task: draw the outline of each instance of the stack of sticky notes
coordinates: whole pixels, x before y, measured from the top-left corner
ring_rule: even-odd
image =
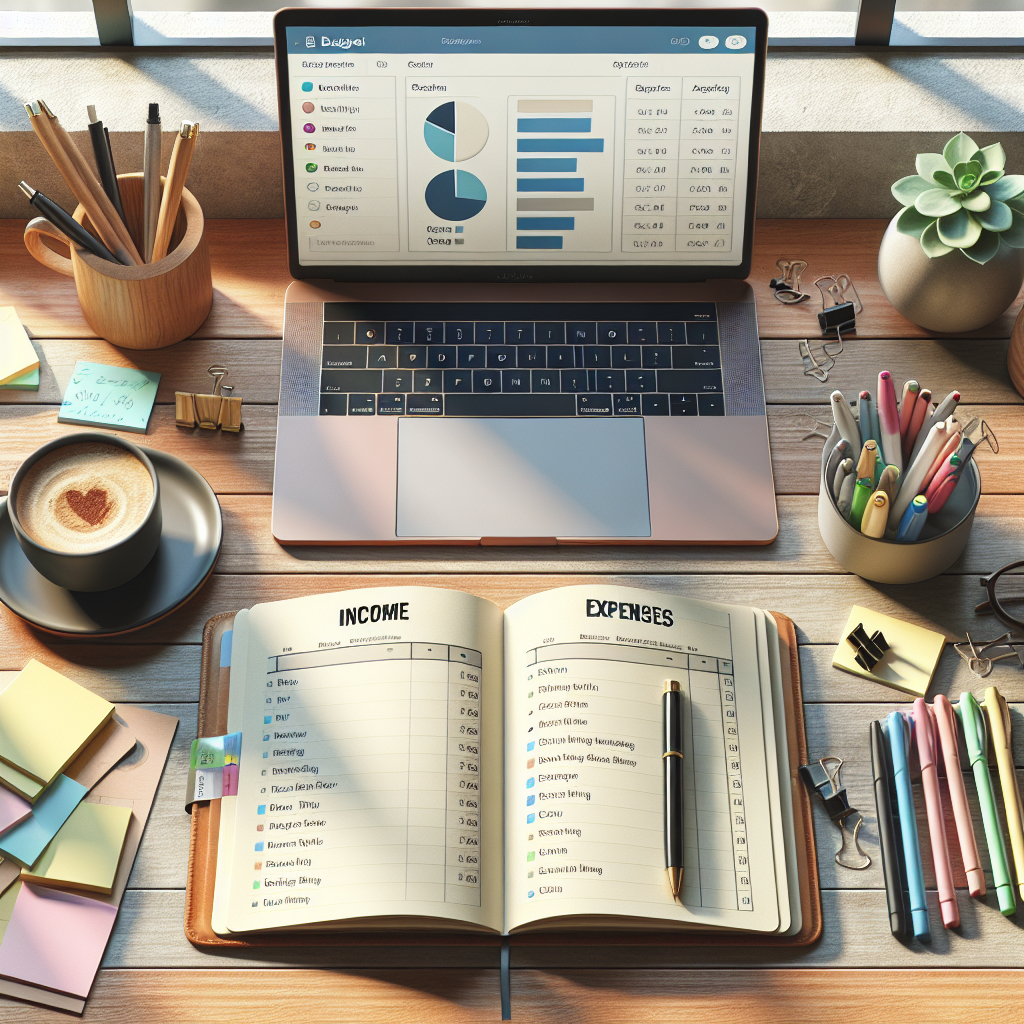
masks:
[[[918,697],[925,696],[946,643],[946,637],[942,634],[861,606],[854,606],[844,629],[833,659],[833,667],[871,681],[881,683]],[[859,623],[870,637],[877,631],[882,632],[889,649],[870,672],[856,662],[857,649],[846,639]]]
[[[90,426],[106,427],[145,434],[156,397],[161,374],[157,372],[78,361],[72,374],[58,414],[58,422]]]
[[[0,310],[0,388],[11,390],[36,390],[39,385],[39,359],[25,330],[21,324],[14,307],[4,305]]]
[[[0,693],[0,782],[8,791],[0,802],[0,854],[30,869],[85,796],[88,786],[62,773],[109,721],[115,706],[34,659]]]

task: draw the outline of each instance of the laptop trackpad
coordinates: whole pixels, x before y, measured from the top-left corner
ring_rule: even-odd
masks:
[[[397,537],[647,537],[651,535],[643,420],[639,417],[618,419],[400,419],[398,437]]]

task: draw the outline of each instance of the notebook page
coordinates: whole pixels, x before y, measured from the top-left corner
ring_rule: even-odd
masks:
[[[669,595],[618,587],[586,586],[561,589],[525,599],[506,611],[506,924],[509,929],[565,915],[610,915],[765,931],[776,931],[780,922],[771,824],[755,620],[753,609],[704,603]],[[662,691],[665,679],[679,679],[684,692],[684,889],[679,903],[671,897],[663,861]]]
[[[500,929],[502,921],[502,748],[501,617],[495,605],[469,595],[435,588],[409,587],[359,590],[257,606],[235,625],[228,731],[243,731],[238,796],[222,800],[226,824],[233,827],[229,890],[223,903],[225,928],[232,931],[299,926],[366,917],[431,917]]]

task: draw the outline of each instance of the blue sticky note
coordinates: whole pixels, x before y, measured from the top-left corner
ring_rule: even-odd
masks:
[[[58,422],[111,428],[139,433],[146,433],[161,374],[156,372],[78,361],[72,374],[58,416]]]
[[[9,857],[27,868],[31,868],[58,831],[81,801],[87,791],[86,787],[63,775],[59,775],[38,799],[29,817],[0,836],[0,854]]]

